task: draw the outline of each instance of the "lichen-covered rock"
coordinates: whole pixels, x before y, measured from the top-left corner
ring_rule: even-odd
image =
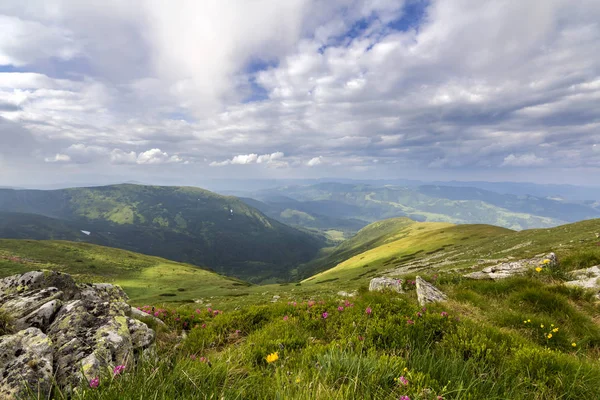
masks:
[[[444,302],[448,299],[446,295],[441,291],[431,284],[422,279],[419,275],[416,278],[416,290],[419,304],[422,306],[428,303],[440,302]]]
[[[62,299],[65,294],[54,287],[42,289],[36,289],[19,294],[17,293],[8,293],[0,296],[0,307],[16,319],[22,318],[33,312],[41,307],[45,304],[56,299]]]
[[[135,362],[138,355],[153,347],[155,335],[153,330],[142,322],[130,318],[131,308],[127,303],[128,297],[119,286],[108,284],[85,284],[77,285],[69,275],[51,272],[37,271],[0,280],[0,308],[11,314],[15,321],[15,328],[21,331],[15,335],[2,337],[2,343],[6,342],[5,347],[19,342],[11,337],[30,336],[32,331],[47,339],[44,343],[49,349],[49,377],[54,377],[58,385],[67,388],[73,387],[98,376],[118,365],[130,365]],[[29,378],[32,374],[22,365],[9,364],[11,372],[15,377],[22,375]],[[30,387],[36,395],[38,390],[35,385]],[[46,380],[41,380],[40,383],[46,384]],[[44,288],[44,284],[53,285]]]
[[[536,267],[541,266],[545,268],[551,268],[557,265],[557,258],[555,253],[550,253],[542,257],[536,257],[529,259],[525,259],[517,261],[504,262],[491,266],[485,268],[479,271],[463,275],[468,278],[482,280],[497,280],[523,274],[529,270]]]
[[[11,293],[21,293],[39,289],[44,289],[54,287],[59,291],[63,292],[64,300],[68,300],[76,298],[80,292],[74,280],[70,275],[54,271],[33,271],[23,274],[10,276],[0,280],[0,295]]]
[[[127,321],[128,323],[128,327],[132,340],[134,350],[141,350],[145,349],[149,347],[154,343],[155,337],[155,332],[151,329],[145,324],[133,318],[129,318]]]
[[[40,398],[46,398],[51,388],[53,371],[53,357],[51,341],[42,331],[36,328],[29,328],[12,335],[7,335],[0,338],[0,373],[2,378],[0,382],[0,398],[7,400],[25,398],[29,392],[40,394]]]
[[[402,284],[402,280],[389,278],[385,277],[380,277],[374,278],[370,281],[369,287],[369,291],[376,291],[391,290],[395,291],[399,293],[403,293]]]
[[[18,331],[30,327],[40,328],[42,331],[46,331],[48,327],[52,322],[56,314],[63,304],[61,300],[55,299],[46,303],[26,316],[16,320],[15,327]]]

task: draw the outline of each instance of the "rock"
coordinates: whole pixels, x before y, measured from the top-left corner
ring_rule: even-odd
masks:
[[[139,320],[149,319],[162,326],[166,326],[166,325],[163,321],[158,318],[157,318],[150,314],[144,312],[134,307],[130,308],[129,316],[132,318]]]
[[[134,319],[138,311],[146,318],[157,319],[138,310],[133,311],[127,303],[128,297],[119,286],[108,284],[85,284],[77,285],[69,275],[50,272],[37,271],[0,280],[0,308],[9,313],[15,318],[15,328],[20,330],[17,334],[0,338],[0,343],[19,343],[19,335],[46,338],[44,342],[49,350],[49,377],[53,377],[59,386],[67,389],[85,382],[118,365],[132,365],[140,355],[154,347],[155,332],[141,321]],[[9,367],[15,377],[21,376],[28,377],[33,373],[25,366],[12,363]],[[33,390],[37,395],[37,386]],[[54,286],[43,287],[45,284]]]
[[[278,295],[274,295],[271,301],[273,303],[277,302],[280,298],[280,296]]]
[[[565,285],[570,286],[580,287],[588,289],[596,290],[598,292],[596,296],[600,300],[600,266],[594,266],[594,267],[572,271],[571,274],[574,279],[565,283]]]
[[[354,292],[349,293],[345,291],[340,291],[336,294],[339,296],[344,297],[353,297],[357,296],[358,292],[356,291],[352,291]]]
[[[517,275],[520,275],[531,269],[539,266],[550,267],[556,266],[558,261],[555,253],[550,253],[542,257],[536,257],[529,259],[525,259],[517,261],[508,262],[504,262],[491,266],[485,268],[480,271],[475,272],[464,275],[464,277],[481,280],[485,279],[496,280],[503,279]]]
[[[445,294],[434,286],[424,280],[420,276],[416,276],[416,290],[419,304],[422,306],[428,303],[439,302],[444,302],[448,299],[446,294]]]
[[[56,299],[48,302],[26,316],[16,321],[15,327],[18,331],[30,327],[35,327],[45,331],[54,319],[56,314],[63,304],[61,300]]]
[[[389,278],[385,277],[379,277],[377,278],[373,278],[370,282],[369,287],[369,291],[374,291],[393,290],[399,293],[403,293],[402,284],[402,280]]]
[[[20,275],[14,275],[0,280],[0,296],[9,293],[21,293],[31,291],[37,289],[44,289],[53,287],[63,292],[64,300],[70,300],[75,298],[79,295],[80,291],[75,282],[70,275],[54,271],[33,271]]]
[[[40,394],[40,398],[46,398],[51,388],[53,371],[53,357],[51,341],[42,331],[36,328],[29,328],[12,335],[7,335],[0,338],[0,373],[2,377],[0,384],[0,398],[7,400],[14,399],[27,398],[29,391]]]

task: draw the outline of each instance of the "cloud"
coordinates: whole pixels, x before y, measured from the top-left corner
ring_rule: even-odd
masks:
[[[544,159],[539,157],[532,153],[526,153],[528,154],[517,155],[511,154],[505,157],[503,162],[502,162],[501,166],[522,167],[535,167],[544,165],[548,162]]]
[[[70,156],[63,154],[56,154],[56,155],[52,157],[48,157],[43,160],[48,163],[63,163],[70,162],[71,160]]]
[[[320,165],[322,162],[322,157],[320,156],[312,158],[306,163],[307,166],[312,167]]]
[[[600,59],[588,55],[600,53],[600,2],[583,0],[574,8],[568,0],[504,2],[483,2],[472,0],[393,1],[389,0],[307,0],[240,2],[224,0],[209,6],[192,1],[180,1],[177,8],[163,0],[121,2],[38,0],[27,2],[8,0],[0,2],[0,19],[12,34],[0,39],[0,103],[0,118],[12,123],[10,130],[0,131],[0,145],[16,143],[19,130],[30,134],[18,158],[1,149],[4,167],[8,160],[38,160],[38,168],[56,169],[42,161],[64,154],[85,173],[141,174],[146,165],[162,165],[165,174],[192,180],[201,171],[213,176],[225,176],[227,169],[204,169],[209,159],[211,166],[256,165],[269,167],[237,169],[246,176],[353,176],[362,171],[384,177],[407,173],[411,178],[440,174],[493,179],[508,174],[509,166],[524,171],[537,166],[560,169],[565,177],[580,168],[597,168],[600,119]],[[532,168],[539,179],[553,179],[545,169]],[[405,3],[422,11],[406,14]],[[16,168],[10,175],[17,181],[20,177]],[[198,169],[177,167],[187,162]]]
[[[212,167],[217,167],[229,165],[237,165],[260,164],[266,164],[273,167],[287,167],[288,163],[282,160],[285,156],[283,152],[275,152],[275,153],[259,155],[253,153],[251,154],[242,154],[234,156],[232,159],[218,162],[219,161],[213,161],[208,165]]]

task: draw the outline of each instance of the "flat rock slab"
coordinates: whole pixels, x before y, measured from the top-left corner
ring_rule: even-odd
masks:
[[[398,293],[403,293],[402,284],[402,280],[389,278],[385,277],[380,277],[374,278],[370,281],[369,287],[369,291],[379,291],[390,290],[394,291]]]
[[[557,259],[555,253],[549,253],[548,255],[541,257],[536,257],[529,259],[525,259],[517,261],[504,262],[491,266],[485,268],[480,271],[475,272],[464,275],[464,277],[481,280],[499,280],[522,274],[533,268],[540,266],[549,267],[554,267],[557,263]]]
[[[448,299],[447,295],[431,284],[422,279],[419,275],[416,278],[416,289],[419,305],[423,306],[428,303],[443,302],[447,301]]]

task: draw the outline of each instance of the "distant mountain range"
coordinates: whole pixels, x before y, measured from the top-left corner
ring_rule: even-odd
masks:
[[[161,187],[124,184],[111,186],[47,191],[27,190],[0,190],[0,238],[60,239],[90,242],[139,252],[208,267],[220,273],[257,282],[267,279],[284,280],[288,278],[289,271],[298,264],[311,260],[326,243],[322,236],[293,228],[266,216],[256,209],[233,197],[219,195],[202,189],[187,187]]]
[[[557,198],[550,198],[527,195],[504,194],[478,188],[434,185],[407,186],[355,184],[345,183],[320,183],[315,185],[289,186],[258,191],[248,195],[242,199],[271,217],[292,225],[323,230],[339,230],[345,232],[347,237],[369,223],[388,218],[405,216],[417,221],[436,221],[462,224],[469,223],[489,224],[516,230],[553,227],[561,224],[600,217],[600,203],[596,201],[580,202],[570,202]]]

